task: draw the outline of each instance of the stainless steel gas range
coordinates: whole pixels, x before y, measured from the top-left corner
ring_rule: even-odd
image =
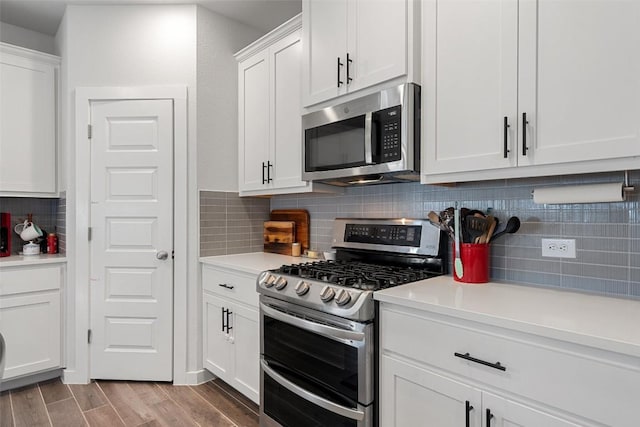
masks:
[[[260,425],[267,427],[348,427],[376,427],[376,374],[377,368],[375,291],[440,275],[446,272],[446,237],[427,220],[407,219],[335,219],[331,245],[337,250],[336,261],[320,261],[289,265],[263,272],[258,276],[257,289],[260,294],[261,354]]]

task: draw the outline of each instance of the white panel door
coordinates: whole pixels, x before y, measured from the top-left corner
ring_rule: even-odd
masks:
[[[230,308],[233,312],[231,330],[233,336],[232,341],[234,348],[235,361],[234,374],[234,380],[232,383],[236,388],[255,402],[259,404],[259,390],[260,386],[259,379],[260,335],[259,312],[256,310],[243,307],[238,305],[235,305]]]
[[[481,391],[453,380],[387,356],[383,354],[380,365],[380,425],[387,427],[414,427],[418,426],[457,427],[466,425],[472,427],[481,427]],[[468,415],[470,423],[465,423]],[[467,402],[469,402],[469,409],[467,412]]]
[[[580,427],[578,425],[549,414],[489,393],[483,392],[482,396],[484,409],[482,414],[483,420],[483,425],[495,427]],[[488,414],[490,413],[491,419],[487,421]]]
[[[349,8],[348,14],[349,18],[348,33],[348,51],[353,62],[349,65],[349,75],[353,80],[348,83],[347,87],[349,91],[357,90],[401,76],[407,73],[407,56],[408,0],[356,0],[348,2]]]
[[[517,132],[517,75],[518,5],[515,0],[438,0],[423,3],[423,101],[425,146],[423,167],[426,173],[445,173],[510,167],[516,165],[515,139]],[[509,126],[505,130],[505,117]]]
[[[239,89],[239,189],[246,191],[262,189],[266,187],[267,167],[269,160],[269,61],[268,49],[258,53],[240,64],[238,81]]]
[[[270,46],[270,58],[271,86],[270,90],[271,114],[271,150],[270,157],[274,166],[271,173],[274,188],[280,188],[301,187],[309,184],[302,180],[302,141],[300,96],[301,78],[301,66],[302,50],[301,31],[297,31]]]
[[[203,334],[204,366],[207,370],[229,382],[231,373],[233,370],[233,348],[230,342],[230,335],[225,328],[227,316],[223,310],[230,309],[230,305],[228,301],[217,297],[205,292],[203,295]]]
[[[91,345],[91,378],[168,381],[172,379],[173,241],[173,100],[116,100],[91,102],[91,119],[93,130],[91,142],[91,215],[90,222],[92,230],[91,251],[91,326],[93,338]]]
[[[640,1],[568,0],[544,1],[520,0],[519,122],[523,114],[527,114],[526,141],[528,148],[525,156],[519,149],[519,164],[545,164],[640,156]],[[523,133],[519,131],[519,147],[522,143]]]
[[[303,106],[309,106],[335,97],[346,92],[347,15],[347,0],[302,0],[305,57],[303,61]],[[338,60],[342,65],[338,66]]]

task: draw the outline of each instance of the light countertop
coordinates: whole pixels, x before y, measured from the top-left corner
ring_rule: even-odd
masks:
[[[285,264],[296,264],[318,260],[302,257],[295,257],[271,253],[259,252],[241,254],[227,255],[204,257],[200,258],[200,261],[205,264],[229,268],[242,271],[258,274],[263,271],[277,268]]]
[[[442,276],[375,292],[374,298],[380,301],[484,323],[603,349],[640,357],[640,301],[607,297],[581,293],[505,283],[467,284],[455,282],[451,276]]]
[[[57,263],[66,263],[67,261],[66,255],[62,254],[42,254],[38,255],[31,255],[27,256],[19,255],[13,255],[0,258],[0,268],[8,267],[33,265]]]

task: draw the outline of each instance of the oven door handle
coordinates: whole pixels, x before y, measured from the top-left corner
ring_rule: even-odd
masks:
[[[270,307],[260,302],[260,307],[263,313],[275,319],[301,328],[306,330],[311,331],[335,340],[336,338],[346,340],[364,341],[366,335],[362,332],[346,330],[314,322],[300,318],[288,315]]]
[[[295,384],[284,377],[271,368],[265,360],[261,359],[260,363],[263,371],[267,375],[280,385],[296,395],[320,407],[338,415],[351,419],[360,421],[364,419],[365,412],[342,406],[314,394]]]

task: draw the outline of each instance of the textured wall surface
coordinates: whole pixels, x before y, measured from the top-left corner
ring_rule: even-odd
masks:
[[[259,252],[263,251],[263,222],[269,219],[270,207],[270,199],[260,198],[240,198],[236,192],[200,191],[200,256],[222,255],[240,253]]]
[[[623,181],[623,173],[611,173],[555,177],[501,180],[458,184],[452,187],[414,184],[396,184],[348,188],[343,195],[316,194],[279,196],[272,198],[271,209],[292,208],[308,208],[311,218],[311,246],[317,249],[329,248],[332,222],[335,217],[392,217],[425,218],[430,210],[439,211],[458,202],[462,206],[484,210],[490,207],[503,225],[510,216],[518,216],[522,222],[520,232],[496,240],[491,246],[491,279],[516,283],[569,289],[630,298],[640,298],[640,170],[629,172],[630,183],[636,185],[636,192],[629,195],[626,202],[614,203],[539,205],[533,203],[531,192],[535,187]],[[561,238],[576,239],[577,259],[546,258],[541,257],[541,238]]]

